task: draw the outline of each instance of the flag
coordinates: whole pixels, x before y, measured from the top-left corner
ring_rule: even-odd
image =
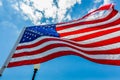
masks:
[[[120,13],[116,10],[114,8],[112,4],[108,4],[108,5],[101,6],[100,8],[89,13],[83,17],[77,20],[72,21],[68,22],[55,24],[43,25],[27,27],[26,28],[24,31],[24,33],[20,41],[16,47],[16,49],[8,65],[8,67],[20,66],[25,65],[33,64],[42,63],[55,58],[58,57],[68,55],[74,55],[79,56],[94,62],[103,64],[118,65],[120,66]],[[96,12],[100,12],[102,11],[106,11],[105,15],[99,16],[101,17],[97,17],[94,19],[89,18],[99,13]]]

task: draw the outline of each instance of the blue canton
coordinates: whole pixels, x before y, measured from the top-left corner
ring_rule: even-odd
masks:
[[[48,36],[59,37],[59,35],[56,31],[56,25],[54,24],[50,24],[52,25],[46,25],[34,26],[28,27],[26,28],[20,41],[20,43],[29,42],[34,40],[42,36]]]

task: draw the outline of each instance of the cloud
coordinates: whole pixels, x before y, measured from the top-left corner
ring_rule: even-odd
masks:
[[[110,0],[104,0],[103,6],[105,4],[113,3],[112,2],[114,1]]]
[[[99,3],[103,0],[94,0],[94,3]]]
[[[8,30],[12,32],[9,32],[14,34],[12,35],[17,35],[21,32],[20,31],[16,25],[8,21],[2,21],[1,23],[0,21],[1,26],[1,30],[2,29],[6,31]],[[8,34],[8,33],[7,32],[7,34]]]
[[[38,24],[39,24],[39,20],[41,20],[42,16],[43,15],[39,12],[35,11],[35,8],[31,7],[30,6],[25,4],[26,3],[21,3],[20,6],[21,4],[20,8],[25,17],[25,19],[27,19],[26,16],[27,17],[31,20],[32,20],[33,23]]]
[[[55,3],[55,0],[24,0],[22,1],[14,1],[14,4],[13,1],[11,2],[13,3],[12,6],[15,10],[19,11],[24,17],[24,19],[26,19],[27,21],[27,19],[31,20],[34,24],[39,24],[43,23],[41,22],[43,18],[47,20],[45,21],[48,22],[50,21],[48,20],[52,18],[52,22],[61,22],[66,20],[70,20],[71,18],[70,12],[68,15],[67,11],[68,11],[76,4],[81,4],[81,0],[57,0]]]
[[[1,0],[0,2],[0,6],[2,6],[3,5]]]
[[[113,0],[94,0],[95,5],[97,3],[99,3],[103,1],[103,4],[102,5],[108,4],[113,2]]]
[[[105,16],[106,11],[102,11],[98,13],[90,16],[91,17],[86,18],[89,20],[95,19],[103,16],[104,14]],[[97,9],[96,4],[101,2],[101,0],[95,0],[94,3],[93,8],[88,11],[88,13],[96,9]],[[102,6],[106,4],[112,3],[114,1],[112,0],[103,0],[103,4],[99,5]]]
[[[72,8],[76,3],[81,4],[81,0],[59,0],[58,3],[58,8],[59,6],[58,11],[58,15],[57,13],[58,17],[58,20],[61,21],[65,18],[65,15],[68,9]]]

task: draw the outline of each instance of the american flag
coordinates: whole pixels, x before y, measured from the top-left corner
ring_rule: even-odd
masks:
[[[96,10],[93,11],[81,18],[80,19],[69,22],[56,24],[44,25],[28,27],[24,30],[24,33],[20,41],[16,47],[16,49],[8,65],[8,67],[11,67],[25,65],[33,64],[42,63],[49,60],[54,59],[54,58],[66,55],[74,55],[79,56],[94,62],[104,64],[116,65],[120,65],[120,15],[117,10],[115,10],[113,5],[112,4],[108,4],[101,7]],[[91,20],[90,18],[94,15],[97,15],[93,13],[101,12],[102,11],[106,11],[106,13],[105,15],[100,17],[96,17],[96,18]]]

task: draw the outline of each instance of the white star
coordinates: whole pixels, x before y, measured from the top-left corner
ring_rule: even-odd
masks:
[[[31,35],[31,34],[32,33],[28,34]]]
[[[31,35],[34,36],[34,34]]]
[[[25,41],[25,39],[21,40],[24,41]]]

